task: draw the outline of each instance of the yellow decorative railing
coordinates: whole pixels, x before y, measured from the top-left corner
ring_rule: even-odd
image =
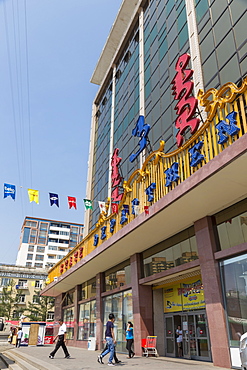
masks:
[[[247,108],[247,78],[245,78],[240,88],[231,82],[224,85],[218,90],[214,89],[210,89],[205,93],[199,91],[198,96],[199,104],[204,107],[207,114],[207,119],[190,139],[180,148],[170,153],[164,153],[165,142],[161,141],[159,149],[151,153],[146,159],[141,169],[136,170],[123,185],[124,189],[124,194],[119,206],[118,214],[112,214],[108,216],[102,213],[96,226],[81,242],[49,271],[48,282],[49,283],[69,269],[90,253],[117,232],[134,219],[137,215],[131,212],[133,199],[138,199],[139,203],[139,213],[144,212],[144,208],[156,202],[163,197],[169,192],[203,166],[247,132],[246,112]],[[215,126],[224,120],[226,125],[230,119],[228,115],[234,112],[231,116],[234,122],[235,130],[233,134],[229,134],[227,138],[223,143],[219,144],[219,131]],[[175,174],[175,180],[167,181],[168,176],[165,171],[169,170],[176,163]],[[152,191],[153,200],[149,202],[145,191],[151,184],[155,184],[155,188]],[[125,214],[125,219],[122,218],[122,211],[123,205],[129,205],[129,214]],[[194,166],[192,164],[192,154],[193,148],[196,148],[196,160]]]

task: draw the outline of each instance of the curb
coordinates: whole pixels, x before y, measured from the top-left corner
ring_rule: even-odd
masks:
[[[27,354],[24,355],[19,353],[18,350],[9,350],[11,351],[6,351],[6,355],[9,359],[13,360],[18,367],[19,368],[13,367],[13,370],[17,370],[21,369],[28,370],[58,370],[59,368],[54,366],[50,364],[47,367],[47,363],[39,359],[37,359]],[[21,367],[19,367],[20,364]]]

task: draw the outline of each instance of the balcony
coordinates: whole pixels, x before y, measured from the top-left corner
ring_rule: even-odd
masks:
[[[69,227],[67,228],[55,226],[50,226],[50,230],[55,231],[66,231],[70,232],[70,228]]]
[[[27,283],[25,284],[18,284],[14,287],[18,290],[18,289],[21,290],[28,289],[28,284]]]
[[[49,239],[56,239],[65,240],[69,240],[70,238],[70,234],[66,235],[59,234],[55,234],[49,233]]]

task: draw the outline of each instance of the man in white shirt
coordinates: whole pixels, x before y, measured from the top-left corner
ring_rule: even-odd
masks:
[[[21,340],[23,335],[23,330],[22,332],[21,326],[18,330],[16,340],[16,348],[20,347]]]
[[[55,349],[50,353],[49,358],[53,359],[60,346],[62,346],[65,356],[66,359],[69,359],[70,357],[69,353],[66,346],[66,324],[62,322],[64,321],[61,318],[59,321],[59,325],[60,325],[58,333],[54,339],[53,342],[55,342],[58,337],[58,340],[56,344]]]

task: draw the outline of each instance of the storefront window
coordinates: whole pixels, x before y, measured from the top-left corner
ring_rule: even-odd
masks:
[[[163,242],[151,248],[143,253],[144,273],[144,277],[150,276],[157,273],[167,270],[173,267],[181,265],[194,260],[198,259],[198,255],[196,241],[195,236],[191,234],[193,234],[193,229],[187,230],[182,233]]]
[[[71,292],[66,292],[65,296],[63,300],[63,306],[67,306],[73,304],[74,302],[74,291],[69,291]]]
[[[88,340],[89,337],[95,337],[96,333],[96,300],[92,300],[94,301],[87,302],[79,305],[79,313],[78,334],[78,340]]]
[[[108,291],[112,290],[116,288],[121,287],[127,284],[130,284],[131,280],[130,271],[130,262],[129,260],[122,263],[123,264],[117,266],[110,270],[106,271],[105,276],[105,290]]]
[[[66,309],[64,309],[63,313],[64,317],[63,319],[67,327],[66,338],[69,339],[74,339],[74,307]]]
[[[220,249],[224,250],[243,243],[247,243],[247,199],[245,199],[237,203],[232,206],[227,208],[220,212],[215,215],[215,218],[217,226],[218,236],[219,234]]]
[[[81,289],[80,300],[88,299],[92,298],[96,296],[96,278],[94,278],[86,282],[81,285]]]
[[[117,351],[126,352],[126,346],[125,333],[128,321],[133,321],[132,297],[132,290],[128,290],[123,292],[112,295],[104,298],[104,330],[103,335],[104,337],[105,328],[106,322],[107,324],[109,314],[112,313],[115,315],[115,320],[114,325],[115,335],[117,342]]]
[[[230,345],[239,347],[239,335],[245,333],[247,330],[247,263],[247,254],[244,255],[229,259],[224,261],[220,263],[223,285],[223,292],[225,300],[226,310],[229,328]]]

